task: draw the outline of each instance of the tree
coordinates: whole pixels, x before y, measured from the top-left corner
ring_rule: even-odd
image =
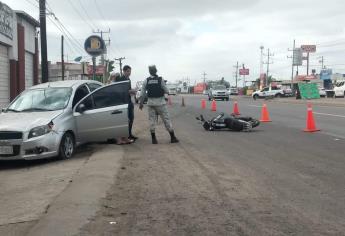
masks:
[[[115,67],[114,65],[114,61],[107,61],[107,72],[110,73],[112,72]]]

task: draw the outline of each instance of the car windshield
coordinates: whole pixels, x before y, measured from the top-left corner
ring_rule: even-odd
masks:
[[[7,111],[22,112],[45,111],[52,111],[64,109],[67,105],[71,96],[72,92],[72,88],[41,88],[39,89],[29,90],[23,93],[8,107]]]
[[[215,86],[214,89],[217,90],[226,90],[226,87],[221,85],[217,86]]]

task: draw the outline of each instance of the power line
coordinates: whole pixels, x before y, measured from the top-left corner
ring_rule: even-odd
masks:
[[[68,40],[65,41],[67,46],[68,46],[70,50],[71,49],[75,55],[77,55],[81,52],[79,51],[78,53],[79,48],[74,45],[74,47],[70,45],[70,43],[72,44],[74,43],[69,37],[63,29],[63,28],[56,23],[55,24],[54,20],[49,17],[48,18],[55,26]]]
[[[74,10],[80,17],[91,29],[91,31],[94,27],[86,20],[85,19],[79,11],[72,2],[73,1],[69,0],[68,1]]]
[[[37,8],[39,8],[38,5],[36,5],[32,2],[29,0],[24,0],[33,6]]]
[[[99,6],[96,0],[94,0],[94,1],[96,8],[97,11],[100,16],[105,23],[106,21],[100,7]]]
[[[82,9],[89,20],[90,18],[91,19],[90,15],[87,13],[87,11],[81,1],[82,0],[78,0],[79,3],[82,8]],[[95,27],[93,28],[98,28],[94,23],[90,20],[90,23]]]
[[[63,28],[54,22],[54,20],[58,20],[52,10],[47,1],[46,3],[47,7],[46,9],[48,13],[48,17],[47,17],[54,25],[69,41],[66,40],[66,44],[69,48],[72,51],[77,55],[81,52],[79,51],[80,52],[75,53],[77,51],[74,51],[75,49],[75,47],[71,46],[70,43],[73,44],[73,43],[75,44],[66,33]],[[30,3],[38,9],[40,8],[28,0],[25,0]],[[79,44],[77,44],[76,50],[80,49],[79,46]],[[53,19],[49,18],[52,17],[53,17]],[[82,52],[84,51],[82,50],[80,51]],[[38,2],[38,0],[35,1]],[[60,24],[62,24],[61,21]]]

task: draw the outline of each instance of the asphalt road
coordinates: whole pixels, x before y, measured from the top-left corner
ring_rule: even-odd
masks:
[[[215,113],[200,109],[200,97],[185,97],[186,107],[179,106],[181,97],[174,97],[174,105],[170,108],[173,118],[173,122],[180,144],[169,144],[168,136],[161,126],[157,133],[160,145],[151,145],[147,131],[140,134],[138,142],[125,148],[125,157],[122,161],[122,167],[98,214],[83,229],[79,235],[345,235],[345,191],[344,184],[345,180],[344,127],[343,108],[314,107],[315,112],[340,116],[316,115],[317,124],[324,131],[316,133],[306,133],[301,131],[305,126],[306,106],[286,105],[268,102],[272,123],[263,124],[251,133],[231,132],[226,131],[210,132],[204,130],[194,117],[201,113],[210,116]],[[261,102],[254,102],[250,100],[239,100],[240,110],[243,114],[259,117]],[[223,111],[232,111],[232,102],[218,102],[218,110]]]
[[[274,124],[280,125],[282,128],[303,129],[306,127],[306,122],[307,108],[306,104],[281,103],[279,102],[268,100],[257,100],[255,101],[250,98],[244,98],[233,96],[229,102],[217,100],[217,111],[219,112],[232,113],[233,107],[233,101],[237,100],[240,111],[243,115],[249,115],[260,119],[262,106],[264,102],[268,107],[270,117]],[[345,98],[344,100],[344,106],[333,106],[313,105],[312,107],[317,128],[321,129],[321,133],[334,137],[345,139],[345,128],[343,128],[345,124]],[[184,99],[188,105],[196,108],[200,108],[202,98],[207,99],[208,96],[196,95],[198,96],[188,96]],[[181,98],[176,96],[173,100],[177,103],[180,102]],[[207,109],[210,110],[210,102],[207,100]],[[312,100],[310,104],[314,104]]]

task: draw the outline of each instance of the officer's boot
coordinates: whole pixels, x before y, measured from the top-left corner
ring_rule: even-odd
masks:
[[[171,143],[178,143],[179,141],[176,137],[174,133],[174,131],[173,131],[169,132],[169,133],[171,137]]]
[[[152,144],[158,144],[158,142],[156,138],[156,136],[154,132],[151,132],[152,142]]]

